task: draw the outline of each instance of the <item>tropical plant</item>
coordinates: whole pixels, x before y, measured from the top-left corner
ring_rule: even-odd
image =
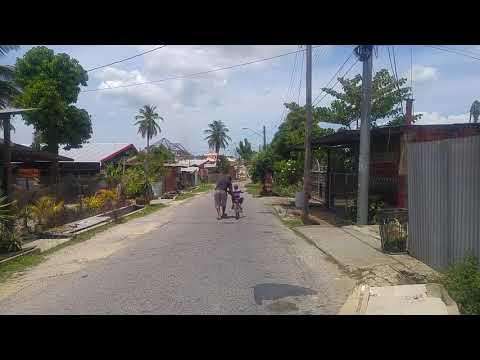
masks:
[[[469,122],[471,122],[473,116],[474,122],[475,123],[477,123],[480,116],[480,102],[477,100],[475,100],[472,104],[470,110],[470,115]]]
[[[101,203],[101,207],[105,209],[109,209],[113,207],[117,199],[117,194],[116,190],[104,189],[102,189],[97,192],[95,196],[99,199]]]
[[[31,212],[33,218],[37,221],[37,225],[41,228],[54,226],[57,225],[58,218],[60,214],[64,211],[64,205],[63,201],[57,202],[50,196],[41,196],[36,202],[29,206],[29,210],[27,210]]]
[[[218,154],[221,149],[225,149],[231,139],[228,135],[229,130],[221,120],[219,121],[215,120],[207,126],[210,128],[203,131],[207,135],[204,140],[208,141],[209,148],[213,150]]]
[[[116,187],[119,182],[121,181],[122,173],[122,168],[120,165],[108,164],[98,175],[99,180],[102,180],[106,182],[108,188],[110,189]]]
[[[164,119],[156,113],[156,106],[152,105],[145,105],[144,107],[139,109],[139,114],[135,116],[135,120],[137,120],[134,124],[138,126],[138,132],[142,137],[147,139],[147,152],[149,152],[150,145],[149,144],[150,139],[158,135],[161,131],[160,127],[156,121],[159,119],[163,121]]]
[[[404,124],[405,120],[402,111],[402,102],[407,100],[412,90],[408,87],[404,86],[407,81],[406,77],[396,80],[386,69],[382,69],[375,74],[372,83],[372,98],[371,119],[372,125],[376,125],[376,122],[381,119],[390,119],[392,124]],[[324,122],[334,123],[343,125],[347,129],[351,129],[351,124],[355,122],[358,128],[359,121],[361,117],[361,96],[362,76],[359,74],[351,79],[337,78],[342,88],[343,92],[339,92],[330,88],[322,88],[322,91],[330,95],[334,98],[329,107],[321,107],[314,109],[319,119]],[[418,114],[412,117],[413,122],[419,119],[422,115]]]
[[[77,61],[64,53],[54,54],[54,51],[43,46],[31,48],[22,58],[17,59],[14,72],[15,83],[23,89],[13,100],[14,106],[40,109],[22,115],[28,125],[33,125],[36,131],[40,131],[48,151],[58,155],[59,146],[63,145],[65,149],[78,148],[91,137],[92,129],[90,116],[86,110],[77,108],[73,104],[77,102],[80,86],[87,86],[88,74]]]
[[[129,168],[125,173],[122,180],[125,190],[125,194],[130,198],[141,197],[148,201],[151,197],[152,192],[151,188],[153,183],[155,179],[152,174],[145,176],[144,168],[137,166],[138,167]]]
[[[13,81],[14,67],[6,65],[0,65],[0,109],[6,108],[11,102],[15,96],[19,94],[19,90],[15,85]],[[0,56],[6,55],[9,51],[18,49],[18,46],[12,45],[0,45]],[[4,128],[3,127],[3,121],[0,121],[0,129]],[[10,124],[12,132],[15,128]]]
[[[97,213],[99,209],[101,209],[104,204],[104,200],[102,197],[93,195],[91,196],[82,197],[80,202],[81,204],[81,208],[85,210],[88,214],[92,215]]]
[[[245,137],[244,141],[239,141],[239,145],[236,149],[237,153],[244,162],[247,163],[250,161],[254,154],[254,152],[252,149],[251,145],[247,139]]]
[[[5,224],[11,220],[12,219],[12,215],[10,213],[9,207],[13,204],[11,203],[13,202],[7,203],[7,197],[5,196],[0,196],[0,224]]]

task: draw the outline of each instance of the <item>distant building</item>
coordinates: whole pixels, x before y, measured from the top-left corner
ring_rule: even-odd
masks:
[[[162,139],[158,141],[151,145],[149,147],[163,146],[173,153],[175,156],[175,160],[193,159],[194,157],[184,146],[179,143],[174,143],[165,138],[162,138]]]
[[[86,143],[80,148],[76,148],[68,150],[59,150],[60,155],[72,158],[75,162],[61,162],[60,167],[62,175],[71,174],[80,176],[81,175],[93,175],[97,173],[103,168],[109,164],[119,164],[138,153],[137,149],[133,144],[125,143]]]

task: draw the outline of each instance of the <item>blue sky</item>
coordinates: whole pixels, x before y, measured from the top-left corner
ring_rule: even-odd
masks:
[[[305,104],[305,81],[303,73],[301,87],[299,65],[292,82],[292,71],[295,60],[300,64],[301,56],[290,55],[279,58],[230,70],[221,71],[189,79],[173,80],[142,86],[81,93],[76,106],[85,108],[92,116],[94,134],[90,142],[128,142],[142,148],[146,143],[137,133],[134,123],[134,117],[143,104],[154,104],[165,121],[161,123],[162,133],[155,140],[165,137],[174,142],[179,142],[194,153],[203,153],[208,150],[203,131],[212,120],[221,120],[225,122],[235,143],[246,137],[257,147],[263,140],[251,131],[241,129],[246,126],[260,132],[264,124],[267,129],[267,141],[273,135],[281,119],[283,101],[297,101],[300,88],[300,103]],[[398,75],[410,79],[412,49],[414,104],[414,111],[424,113],[421,124],[451,123],[468,122],[468,111],[472,101],[480,97],[480,85],[479,61],[424,46],[395,46]],[[241,46],[199,45],[169,45],[164,48],[134,59],[89,73],[88,89],[112,87],[198,72],[272,56],[296,50],[297,45],[245,45]],[[143,45],[107,46],[101,45],[61,46],[49,46],[56,52],[64,52],[77,59],[84,68],[88,69],[122,59],[153,48],[159,45]],[[338,46],[326,45],[313,50],[313,97],[315,98],[352,51],[353,46]],[[12,139],[18,143],[31,143],[33,129],[23,124],[21,118],[16,118],[14,124],[17,130]],[[373,58],[374,72],[382,68],[390,69],[386,47],[379,47],[378,56]],[[32,45],[23,45],[20,49],[0,59],[1,64],[14,64],[16,58],[23,55]],[[478,53],[480,58],[480,45],[453,47]],[[349,73],[349,77],[361,72],[361,63],[357,63]],[[353,57],[340,74],[344,73],[355,61]],[[321,104],[326,106],[332,99],[326,96]],[[290,83],[294,84],[287,95]]]

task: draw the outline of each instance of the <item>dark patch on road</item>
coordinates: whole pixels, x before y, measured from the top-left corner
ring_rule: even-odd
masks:
[[[296,304],[295,304],[291,302],[282,301],[278,301],[268,305],[267,308],[270,311],[278,313],[288,312],[297,311],[299,310]]]
[[[318,293],[314,290],[300,286],[285,284],[265,283],[254,286],[254,298],[257,305],[261,305],[264,300],[275,300],[286,297],[291,296],[297,296],[314,295]]]

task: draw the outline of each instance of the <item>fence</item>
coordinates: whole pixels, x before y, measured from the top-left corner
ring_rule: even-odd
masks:
[[[480,258],[480,136],[467,137],[436,141],[408,143],[408,197],[409,219],[409,244],[408,249],[410,254],[432,267],[443,268],[460,260],[469,252]]]

